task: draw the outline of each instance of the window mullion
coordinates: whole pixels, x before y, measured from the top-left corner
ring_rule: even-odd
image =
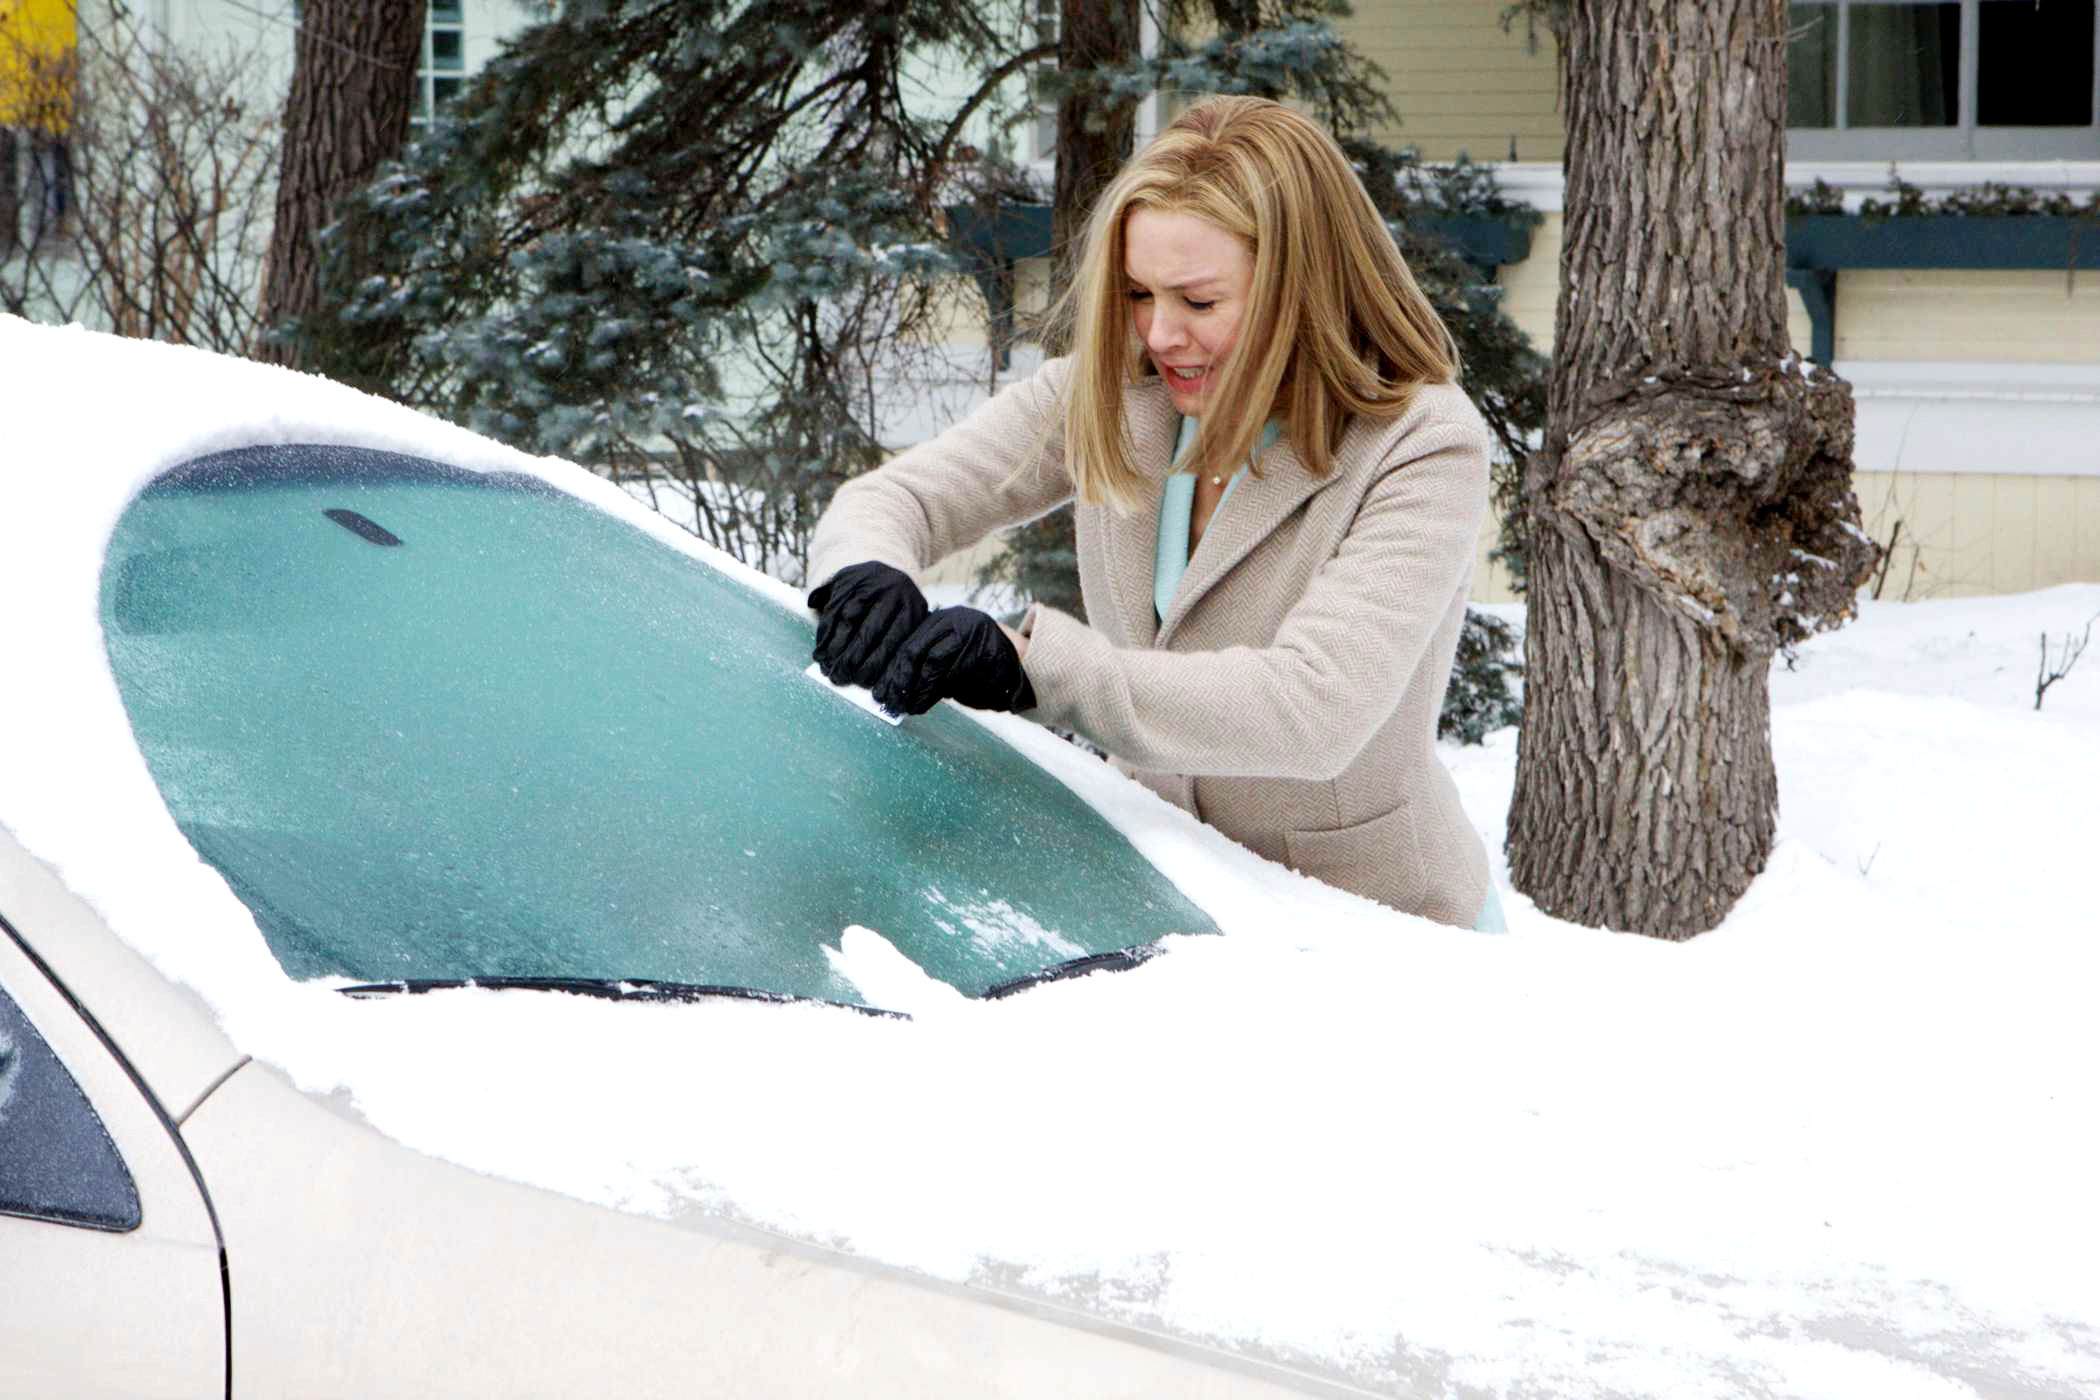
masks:
[[[2094,29],[2094,57],[2092,95],[2091,122],[2096,129],[2100,129],[2100,0],[2093,0],[2096,11]]]
[[[1971,159],[1975,158],[1978,108],[1978,82],[1980,31],[1979,0],[1962,0],[1959,35],[1959,62],[1957,123],[1964,152]]]
[[[1837,23],[1836,77],[1834,128],[1840,132],[1849,128],[1850,14],[1850,0],[1837,0],[1835,7]]]

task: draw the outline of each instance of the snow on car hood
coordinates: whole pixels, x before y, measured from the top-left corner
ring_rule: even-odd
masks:
[[[795,607],[796,593],[719,557],[579,468],[527,455],[318,378],[194,351],[0,319],[0,378],[10,402],[0,460],[0,656],[0,821],[167,975],[200,991],[234,1041],[315,1092],[343,1091],[381,1132],[435,1156],[593,1201],[667,1217],[712,1210],[943,1277],[1022,1287],[1129,1319],[1318,1364],[1381,1389],[1542,1393],[1956,1395],[2015,1382],[2048,1392],[2100,1385],[2094,1287],[2092,965],[2009,929],[1979,958],[1969,928],[1885,895],[1805,845],[1785,843],[1727,928],[1685,947],[1570,928],[1513,901],[1510,937],[1476,936],[1385,911],[1262,862],[1020,719],[985,722],[1086,797],[1218,922],[1226,937],[1187,939],[1143,967],[978,1003],[920,975],[873,931],[840,929],[838,963],[876,999],[915,1013],[900,1022],[805,1005],[633,1005],[472,989],[365,1003],[284,978],[243,907],[176,831],[138,753],[102,648],[97,604],[103,546],[127,503],[159,470],[217,449],[302,440],[397,450],[480,470],[529,471]],[[1944,735],[1948,720],[1884,698],[1876,715]],[[2092,734],[2064,730],[2050,751],[2091,762]]]

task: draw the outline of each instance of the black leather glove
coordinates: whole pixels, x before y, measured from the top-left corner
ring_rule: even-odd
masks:
[[[934,610],[903,644],[872,691],[875,699],[894,714],[923,714],[942,698],[951,698],[971,708],[1020,712],[1035,707],[1036,698],[1014,646],[994,618],[981,611],[963,606]]]
[[[832,683],[872,686],[883,676],[897,650],[928,615],[928,605],[920,589],[906,573],[886,564],[871,561],[844,567],[809,595],[808,604],[819,615],[812,657]]]

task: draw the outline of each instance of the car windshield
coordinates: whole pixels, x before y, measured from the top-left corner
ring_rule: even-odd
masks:
[[[101,611],[111,663],[145,759],[178,826],[249,908],[288,973],[379,982],[478,978],[645,979],[861,1003],[822,951],[854,923],[879,931],[933,975],[974,996],[1094,956],[1213,926],[1087,804],[969,718],[945,706],[893,728],[805,677],[811,624],[721,572],[531,477],[477,473],[363,448],[299,446],[243,449],[197,460],[160,477],[120,518],[104,566]]]

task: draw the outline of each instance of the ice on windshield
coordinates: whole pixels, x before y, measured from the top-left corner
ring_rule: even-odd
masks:
[[[368,982],[476,977],[647,978],[852,1002],[862,999],[822,954],[849,924],[877,929],[932,974],[973,995],[1071,960],[1213,925],[1064,785],[946,707],[892,729],[805,677],[811,624],[722,574],[531,478],[459,471],[427,460],[355,448],[298,446],[216,453],[160,477],[121,517],[105,563],[101,609],[112,665],[142,750],[178,826],[249,907],[287,972]]]

